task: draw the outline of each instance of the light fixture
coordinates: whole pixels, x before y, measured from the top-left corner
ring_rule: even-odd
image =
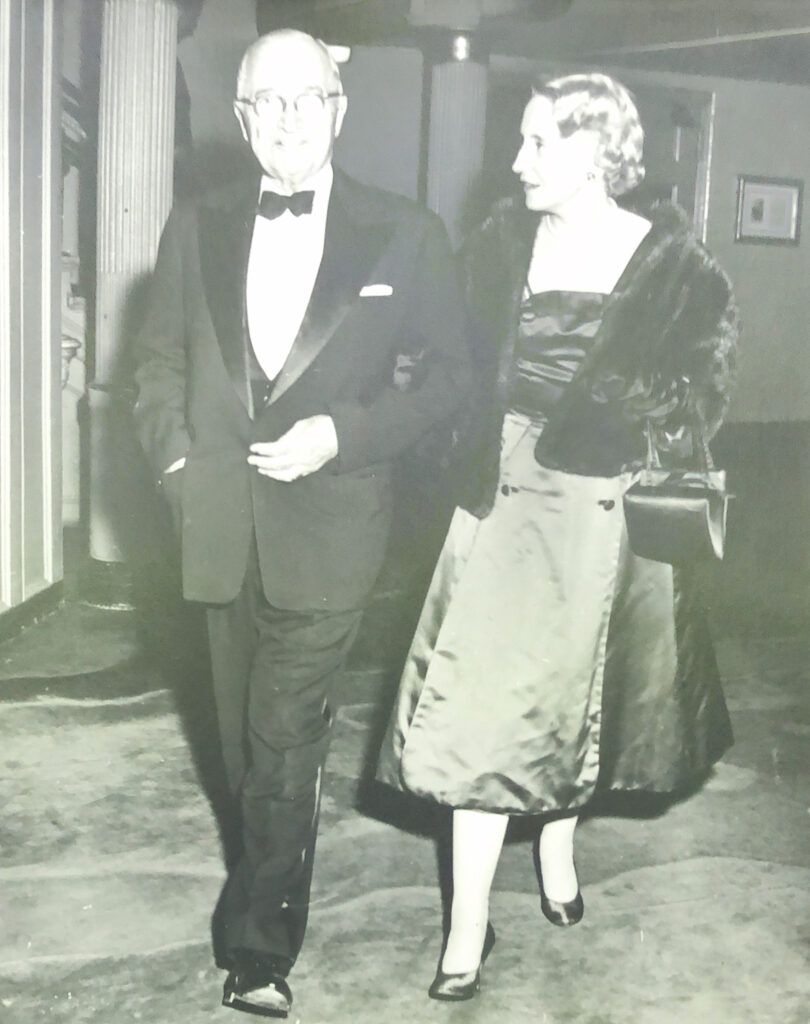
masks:
[[[453,36],[451,49],[453,60],[457,62],[464,62],[469,60],[471,55],[471,42],[469,36],[464,34],[457,34]]]
[[[345,64],[350,61],[352,50],[351,46],[346,45],[326,44],[332,58],[339,64]]]

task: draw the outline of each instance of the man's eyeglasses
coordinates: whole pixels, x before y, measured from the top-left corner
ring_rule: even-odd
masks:
[[[252,107],[257,116],[270,120],[280,120],[286,112],[289,105],[291,105],[297,117],[303,120],[316,119],[323,114],[328,100],[340,98],[343,94],[339,92],[325,93],[314,91],[302,93],[290,100],[271,90],[258,93],[253,99],[239,98],[235,101]]]

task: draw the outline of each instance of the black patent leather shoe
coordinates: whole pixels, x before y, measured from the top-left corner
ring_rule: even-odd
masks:
[[[439,969],[433,982],[428,991],[429,998],[445,1001],[461,1001],[468,1000],[474,997],[480,989],[480,982],[481,970],[495,943],[496,938],[494,928],[488,923],[487,925],[481,959],[478,967],[472,971],[448,974]]]
[[[579,889],[574,899],[567,902],[560,902],[549,899],[543,890],[541,881],[541,909],[546,918],[554,925],[564,927],[574,925],[582,919],[584,912],[584,902]]]
[[[545,892],[539,853],[539,843],[535,841],[533,853],[535,868],[540,891],[541,903],[541,909],[545,917],[553,924],[560,927],[566,927],[574,925],[582,919],[584,912],[584,902],[579,887],[573,900],[561,902],[550,899]]]
[[[222,1005],[256,1015],[277,1018],[287,1018],[293,999],[291,990],[286,980],[286,974],[289,969],[288,965],[279,960],[270,959],[266,961],[253,963],[236,963],[229,973],[225,982]]]

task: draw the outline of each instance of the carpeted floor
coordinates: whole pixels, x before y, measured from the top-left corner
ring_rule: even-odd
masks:
[[[393,686],[405,628],[395,594],[381,593],[372,607],[346,678],[326,782],[310,927],[304,952],[291,978],[295,999],[291,1020],[309,1024],[403,1024],[418,1021],[548,1024],[808,1024],[810,1013],[810,641],[806,635],[723,637],[718,645],[737,742],[703,789],[672,805],[613,804],[583,823],[578,831],[578,865],[587,909],[577,928],[556,930],[541,917],[526,825],[511,836],[497,875],[491,916],[499,936],[476,1002],[455,1006],[426,999],[442,939],[435,836],[446,824],[444,816],[421,804],[393,799],[367,783],[379,726]],[[0,648],[0,921],[0,1022],[66,1021],[72,1024],[198,1024],[241,1019],[219,1006],[223,976],[212,964],[209,918],[224,878],[227,818],[208,688],[192,620],[163,621],[157,644],[134,614],[88,608],[75,601]],[[194,640],[180,657],[175,642],[179,628]]]

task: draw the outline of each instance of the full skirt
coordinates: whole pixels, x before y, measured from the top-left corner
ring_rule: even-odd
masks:
[[[669,792],[689,784],[706,771],[731,743],[731,732],[712,645],[694,573],[633,556],[627,542],[621,498],[632,477],[601,478],[576,476],[540,467],[532,456],[540,427],[512,413],[505,420],[499,489],[493,511],[483,521],[457,509],[434,573],[407,660],[379,762],[378,777],[386,783],[448,805],[516,814],[539,814],[580,807],[600,788]]]

